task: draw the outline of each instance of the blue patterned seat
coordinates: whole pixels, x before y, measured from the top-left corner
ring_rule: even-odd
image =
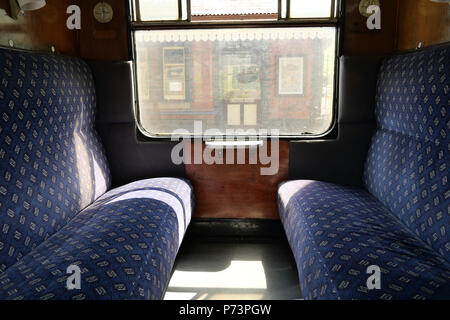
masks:
[[[178,249],[191,216],[192,208],[190,184],[182,180],[173,178],[162,178],[140,181],[109,191],[80,213],[59,231],[41,244],[17,263],[0,275],[0,299],[162,299],[168,284],[171,271]],[[82,280],[81,290],[66,290],[66,268],[71,265],[80,265]]]
[[[386,58],[380,69],[377,87],[376,110],[377,128],[372,141],[367,160],[364,177],[364,189],[353,188],[317,181],[293,181],[282,184],[279,189],[279,212],[298,266],[300,282],[305,298],[314,299],[450,299],[450,192],[448,184],[448,172],[450,144],[449,132],[450,126],[450,91],[449,87],[450,67],[450,44],[412,53],[402,54]],[[369,276],[366,271],[371,264],[381,267],[381,289],[368,290],[366,283]]]
[[[0,212],[0,299],[162,299],[175,257],[192,213],[192,188],[186,180],[171,178],[150,179],[133,183],[107,192],[110,187],[110,175],[104,151],[95,129],[96,95],[91,71],[86,63],[80,59],[23,52],[7,49],[0,49]],[[67,268],[73,264],[79,266],[82,272],[82,290],[66,290]]]
[[[374,197],[364,190],[322,182],[301,180],[283,183],[279,189],[279,204],[282,221],[297,262],[301,287],[305,298],[314,299],[411,299],[450,297],[450,265],[447,261],[414,235],[399,219]],[[382,290],[368,290],[366,284],[368,276],[366,270],[369,265],[379,265],[382,271]]]

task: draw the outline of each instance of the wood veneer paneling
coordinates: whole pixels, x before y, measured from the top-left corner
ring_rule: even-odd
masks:
[[[96,21],[93,15],[93,10],[98,1],[90,0],[77,0],[82,12],[82,28],[80,34],[80,56],[85,59],[101,61],[121,61],[129,59],[128,52],[127,19],[126,6],[128,1],[124,0],[109,0],[107,1],[112,7],[114,11],[113,19],[109,23],[103,24]]]
[[[419,42],[426,46],[450,41],[450,7],[448,4],[436,3],[429,0],[380,0],[381,8],[381,16],[382,30],[368,30],[365,25],[367,19],[359,14],[358,8],[360,0],[346,0],[346,9],[344,41],[344,54],[351,55],[380,55],[392,53],[398,51],[408,50],[416,48]]]
[[[193,184],[197,202],[194,216],[204,218],[245,218],[268,219],[279,219],[276,201],[277,197],[277,189],[280,182],[284,181],[288,178],[289,154],[289,144],[284,141],[280,141],[280,157],[279,171],[277,175],[269,176],[263,176],[260,174],[261,164],[253,165],[248,164],[242,165],[209,165],[203,164],[199,165],[191,164],[186,165],[186,174]]]
[[[343,51],[345,55],[381,55],[394,52],[396,47],[396,42],[397,0],[380,0],[381,12],[381,30],[369,30],[366,25],[367,19],[359,13],[359,6],[360,0],[346,0],[345,18],[344,45]]]
[[[50,51],[51,46],[55,47],[58,53],[75,56],[90,60],[113,61],[128,60],[127,16],[126,11],[127,0],[108,0],[114,10],[114,16],[112,21],[106,24],[97,23],[93,15],[93,8],[98,1],[94,0],[48,0],[45,7],[36,11],[29,12],[15,20],[10,17],[10,7],[9,0],[0,0],[0,45],[7,46],[10,39],[14,41],[16,48],[46,51]],[[81,7],[81,30],[69,30],[66,26],[66,21],[69,16],[66,12],[68,6],[73,4]]]
[[[416,48],[419,42],[422,42],[423,46],[427,46],[450,41],[450,5],[442,3],[436,3],[429,0],[399,0],[398,38],[398,50],[407,50]]]
[[[45,7],[33,12],[29,12],[15,20],[10,17],[10,7],[9,0],[0,0],[0,45],[7,46],[10,39],[13,40],[16,48],[45,51],[50,51],[51,46],[55,47],[57,52],[68,55],[78,55],[77,31],[68,30],[66,26],[66,21],[67,17],[66,12],[67,7],[75,1],[67,0],[48,0]]]

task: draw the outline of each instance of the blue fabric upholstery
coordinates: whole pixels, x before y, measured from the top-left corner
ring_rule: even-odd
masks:
[[[414,53],[403,54],[389,58],[382,64],[378,79],[376,114],[378,128],[373,139],[366,165],[365,180],[365,188],[375,196],[398,217],[419,237],[450,261],[450,191],[448,177],[450,158],[450,45]]]
[[[298,266],[300,283],[303,295],[306,299],[427,299],[450,298],[450,264],[411,232],[402,222],[374,197],[362,189],[341,186],[323,182],[301,180],[283,183],[279,189],[279,212]],[[366,272],[369,265],[377,265],[382,269],[381,290],[367,290],[366,281],[369,276]]]
[[[450,144],[449,132],[450,126],[450,91],[449,87],[450,67],[450,44],[417,52],[388,57],[382,64],[377,85],[376,108],[377,128],[370,147],[364,177],[365,190],[314,181],[295,181],[282,184],[279,189],[279,211],[298,265],[300,284],[305,298],[314,299],[450,299],[450,192],[448,184],[448,172]],[[369,276],[366,272],[369,265],[377,265],[382,269],[381,289],[368,290],[366,282]]]
[[[92,76],[86,63],[78,59],[13,51],[0,48],[0,177],[0,272],[4,271],[60,229],[78,213],[106,191],[110,182],[109,170],[102,146],[94,129],[96,100]]]
[[[140,181],[106,192],[110,186],[110,174],[102,145],[95,130],[96,97],[91,71],[85,62],[79,59],[22,52],[0,48],[0,299],[161,299],[166,289],[174,260],[192,213],[192,189],[187,181],[171,178],[163,178]],[[81,290],[66,289],[67,269],[71,264],[80,266],[82,273]]]
[[[173,178],[162,178],[135,182],[108,192],[79,214],[57,233],[48,239],[0,275],[0,299],[162,299],[167,287],[174,260],[192,214],[193,196],[192,189],[188,182]],[[66,269],[73,264],[81,268],[81,290],[66,290],[67,275]]]

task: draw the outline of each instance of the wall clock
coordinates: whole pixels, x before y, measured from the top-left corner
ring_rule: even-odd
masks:
[[[367,9],[372,5],[376,5],[376,6],[380,7],[380,1],[378,0],[361,0],[359,4],[359,11],[362,16],[367,17],[371,16],[372,13],[367,13]]]
[[[96,4],[93,11],[95,19],[99,22],[102,23],[107,23],[111,21],[113,17],[113,9],[109,3],[103,1]]]

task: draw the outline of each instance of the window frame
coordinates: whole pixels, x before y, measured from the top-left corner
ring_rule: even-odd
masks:
[[[134,21],[136,7],[139,0],[128,0],[128,23],[130,50],[130,55],[132,59],[135,85],[134,88],[135,119],[138,137],[143,141],[154,140],[162,141],[171,139],[171,135],[151,133],[140,124],[139,95],[137,81],[137,55],[135,33],[137,31],[172,30],[181,29],[224,29],[228,28],[232,29],[245,28],[278,28],[289,27],[293,28],[310,27],[334,27],[336,32],[335,39],[335,67],[334,65],[332,120],[328,130],[321,134],[315,134],[297,133],[290,135],[278,135],[279,140],[313,140],[336,136],[337,132],[339,77],[339,59],[342,53],[345,0],[332,0],[331,13],[329,18],[289,18],[290,4],[290,0],[284,0],[286,12],[284,18],[282,18],[282,4],[283,0],[278,0],[278,19],[276,20],[203,21],[192,21],[191,16],[191,0],[178,0],[178,20],[156,21]],[[187,19],[181,21],[183,1],[186,5]],[[240,138],[252,138],[263,139],[270,138],[270,136],[243,136]],[[192,133],[186,137],[203,139],[204,135],[199,136]],[[225,133],[221,138],[228,139]]]

